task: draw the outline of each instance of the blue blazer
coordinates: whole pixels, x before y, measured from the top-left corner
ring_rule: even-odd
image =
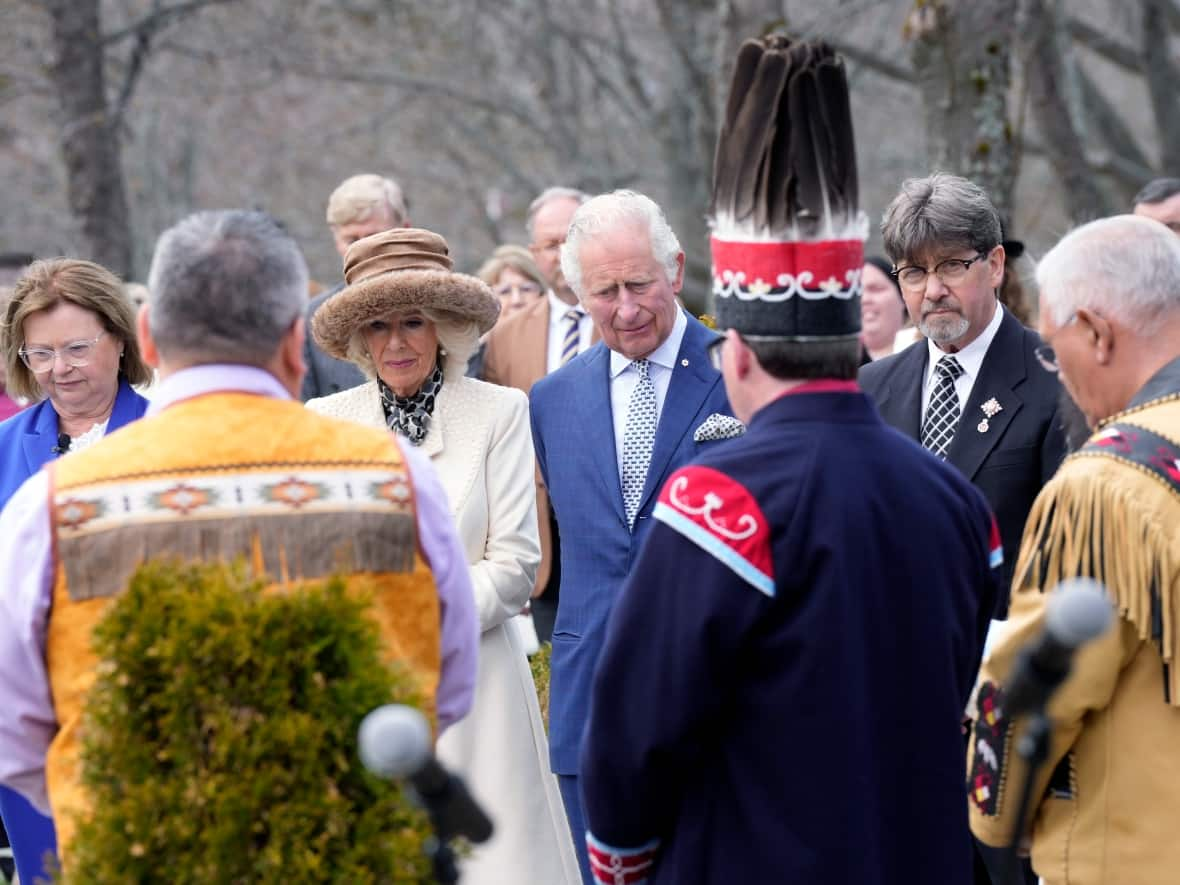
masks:
[[[4,505],[26,479],[33,475],[46,463],[56,457],[54,452],[59,432],[58,416],[49,400],[45,400],[0,423],[0,508]],[[126,380],[121,379],[108,426],[108,433],[143,416],[149,402],[133,390]]]
[[[46,463],[54,459],[59,429],[58,416],[51,403],[45,400],[0,423],[0,508],[4,505],[22,484]],[[49,876],[41,862],[45,852],[56,854],[56,842],[52,819],[41,815],[22,795],[0,786],[0,812],[12,846],[16,865],[21,881],[33,882]],[[143,416],[148,404],[147,400],[135,392],[125,380],[121,379],[108,426],[108,433]]]
[[[548,489],[561,540],[560,600],[552,640],[550,723],[550,750],[553,772],[576,776],[582,732],[588,715],[592,678],[605,635],[607,618],[650,525],[652,509],[660,489],[670,474],[719,442],[697,444],[693,439],[696,428],[712,413],[732,415],[720,374],[711,366],[705,347],[717,336],[690,316],[659,421],[643,497],[633,531],[627,527],[617,465],[610,395],[610,351],[600,342],[558,371],[537,382],[530,394],[532,430],[539,468]]]

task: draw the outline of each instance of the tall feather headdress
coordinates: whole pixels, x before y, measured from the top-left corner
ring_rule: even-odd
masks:
[[[750,336],[802,340],[855,337],[860,332],[860,293],[867,220],[858,207],[857,167],[847,80],[841,58],[823,41],[793,42],[782,35],[746,41],[739,50],[715,158],[711,217],[715,312],[719,327],[733,327]]]

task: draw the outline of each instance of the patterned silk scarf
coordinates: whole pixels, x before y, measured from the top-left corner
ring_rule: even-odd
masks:
[[[431,417],[436,404],[437,397],[443,383],[443,373],[441,367],[436,365],[435,369],[422,385],[418,392],[408,397],[397,396],[384,382],[378,379],[380,393],[387,424],[389,428],[407,438],[412,445],[419,446],[428,434]]]

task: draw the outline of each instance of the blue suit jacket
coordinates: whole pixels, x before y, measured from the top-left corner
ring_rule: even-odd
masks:
[[[532,427],[537,459],[556,516],[561,542],[561,596],[553,636],[550,714],[550,753],[554,773],[576,775],[582,733],[588,714],[592,677],[605,637],[606,622],[615,599],[646,535],[657,494],[671,473],[719,442],[695,444],[694,430],[712,413],[731,414],[720,374],[711,367],[705,348],[716,335],[690,316],[674,368],[657,431],[645,488],[633,531],[627,527],[618,472],[610,399],[609,350],[600,342],[560,370],[537,382],[530,394]]]
[[[46,463],[56,457],[54,452],[59,432],[58,416],[49,400],[45,400],[20,412],[0,424],[0,508],[24,482]],[[134,391],[125,380],[121,379],[108,426],[108,433],[143,416],[148,404],[147,400]]]
[[[4,505],[20,486],[46,463],[54,459],[59,429],[58,416],[51,403],[45,400],[0,423],[0,508]],[[21,881],[32,882],[48,876],[42,864],[44,852],[57,853],[52,821],[39,813],[19,793],[0,787],[0,814],[8,831]],[[126,381],[121,378],[107,431],[113,431],[143,416],[148,404],[147,400],[134,391]]]

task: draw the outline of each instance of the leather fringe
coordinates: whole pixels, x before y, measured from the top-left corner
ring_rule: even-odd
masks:
[[[157,523],[132,523],[107,530],[70,537],[59,536],[59,558],[65,570],[70,598],[75,602],[120,594],[139,565],[158,556],[193,561],[230,561],[244,556],[258,574],[282,583],[356,572],[401,573],[413,571],[417,541],[415,516],[406,513],[342,511],[215,519],[180,519]]]
[[[1135,625],[1140,639],[1153,642],[1163,660],[1168,703],[1180,707],[1180,668],[1173,666],[1180,652],[1177,646],[1177,603],[1180,597],[1180,535],[1175,526],[1168,527],[1145,501],[1158,500],[1159,492],[1154,479],[1131,468],[1119,470],[1117,481],[1084,463],[1092,458],[1075,455],[1036,501],[1027,521],[1024,543],[1015,570],[1015,587],[1037,586],[1043,591],[1071,577],[1090,576],[1102,583],[1124,619]]]

